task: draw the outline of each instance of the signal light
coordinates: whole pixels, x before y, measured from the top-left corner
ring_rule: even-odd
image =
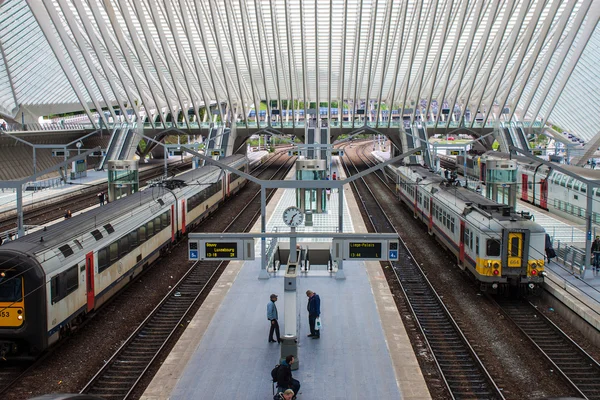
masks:
[[[0,275],[0,277],[4,277],[3,278],[6,276],[5,272],[1,272]]]
[[[534,268],[531,272],[532,275],[537,275],[537,272]]]
[[[498,275],[499,273],[499,272],[496,268],[493,272],[494,275]]]

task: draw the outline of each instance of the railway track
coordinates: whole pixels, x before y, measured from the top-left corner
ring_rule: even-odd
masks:
[[[563,376],[584,399],[600,399],[600,364],[596,361],[550,320],[542,314],[538,312],[533,304],[520,299],[508,299],[497,297],[496,302],[503,312],[523,333],[555,367],[555,370]]]
[[[24,207],[24,224],[29,225],[41,225],[49,221],[63,216],[64,210],[69,209],[73,212],[80,211],[98,203],[97,195],[98,191],[107,191],[107,185],[105,182],[97,185],[82,185],[81,189],[61,197],[47,201],[39,202],[31,206]],[[0,232],[16,227],[16,210],[13,210],[0,213]],[[143,184],[147,181],[163,175],[164,171],[164,166],[158,166],[149,168],[140,172],[139,182]],[[168,167],[168,174],[178,173],[189,169],[191,165],[191,161],[185,161],[183,162],[171,163]]]
[[[453,399],[504,399],[503,395],[449,312],[401,238],[399,251],[400,261],[392,263],[394,273],[408,302],[409,307],[434,359],[443,382]],[[394,226],[377,200],[371,188],[364,178],[353,182],[355,193],[368,213],[372,232],[396,232]],[[350,163],[344,162],[344,168],[349,176],[368,168],[367,162],[362,160],[366,167],[360,168],[348,157]],[[380,173],[377,180],[371,180],[371,184],[383,185],[390,189]]]
[[[105,364],[103,368],[91,379],[80,392],[100,396],[106,399],[127,399],[133,394],[144,375],[161,356],[162,351],[181,329],[183,322],[200,304],[227,264],[226,262],[216,263],[196,262],[146,319]],[[260,190],[256,184],[249,182],[247,186],[255,189],[255,195],[223,231],[243,232],[248,231],[260,213]],[[262,179],[283,179],[294,164],[295,157],[285,161],[273,174],[268,167],[257,169],[254,175],[262,176]],[[269,165],[273,164],[283,156],[274,156]],[[275,189],[267,192],[267,200],[273,196]],[[187,246],[181,250],[187,251]]]

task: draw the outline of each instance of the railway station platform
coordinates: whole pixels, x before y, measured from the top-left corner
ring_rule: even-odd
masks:
[[[536,222],[543,226],[546,231],[553,239],[554,247],[558,255],[546,265],[545,291],[552,296],[545,296],[545,299],[552,303],[555,309],[565,316],[585,334],[587,338],[593,341],[596,345],[600,345],[600,272],[582,269],[577,257],[573,257],[573,253],[565,251],[566,244],[572,250],[581,250],[580,256],[585,252],[585,232],[571,221],[567,220],[524,202],[518,199],[517,204],[517,210],[528,212],[534,216]],[[561,251],[557,246],[560,241]],[[565,311],[571,311],[573,315]]]
[[[302,272],[297,281],[298,349],[299,369],[292,374],[302,384],[297,399],[430,399],[430,395],[381,268],[379,262],[350,262],[344,261],[345,280],[338,280],[325,267],[311,266],[309,273]],[[270,279],[259,281],[260,263],[260,240],[256,240],[256,261],[231,262],[142,396],[143,400],[184,399],[273,399],[270,371],[280,360],[280,344],[268,342],[269,324],[265,314],[271,292],[279,295],[278,308],[280,329],[284,333],[284,271],[270,272]],[[267,232],[290,230],[281,219],[282,211],[295,202],[294,190],[279,189],[267,208]],[[309,289],[320,295],[323,326],[320,339],[316,340],[306,337],[309,332],[305,292]],[[334,191],[331,195],[327,213],[313,215],[314,227],[301,227],[307,230],[331,232],[336,230],[338,221],[338,195]],[[345,204],[343,229],[347,232],[366,232],[350,187],[344,189]],[[258,223],[252,231],[260,232]],[[287,179],[293,179],[294,171]]]

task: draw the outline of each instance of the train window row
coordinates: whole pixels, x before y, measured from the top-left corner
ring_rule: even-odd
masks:
[[[429,199],[425,194],[424,196],[421,192],[417,192],[417,199],[418,203],[421,207],[422,210],[429,212]]]
[[[435,204],[434,203],[433,208],[434,217],[439,221],[449,230],[453,233],[454,233],[455,225],[455,218],[448,213],[443,209]]]
[[[556,199],[554,199],[554,207],[561,211],[565,212],[570,214],[581,218],[585,218],[586,214],[585,209],[567,202]],[[593,212],[592,218],[594,223],[600,224],[600,213]]]
[[[414,187],[411,185],[407,184],[405,180],[401,177],[399,177],[399,183],[405,192],[409,193],[411,198],[414,198]]]
[[[555,173],[552,178],[553,184],[579,191],[583,193],[587,193],[587,185],[580,183],[582,182],[574,178],[563,174]],[[600,190],[595,194],[600,197]]]
[[[102,272],[121,258],[153,236],[171,225],[171,218],[170,211],[166,211],[124,236],[98,251],[98,273]]]
[[[194,195],[187,199],[187,208],[188,212],[198,206],[212,196],[217,193],[221,191],[223,186],[221,180],[219,180],[218,183],[212,184],[203,190],[199,193]]]
[[[239,179],[243,178],[242,176],[235,174],[234,173],[235,177],[229,181],[233,183]],[[246,172],[246,166],[244,165],[242,166],[237,168],[237,170],[244,172]]]
[[[51,300],[52,304],[58,302],[77,289],[79,285],[78,272],[78,265],[76,265],[55,276],[51,280]]]

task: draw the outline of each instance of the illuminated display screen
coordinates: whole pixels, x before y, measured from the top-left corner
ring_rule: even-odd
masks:
[[[205,258],[238,258],[237,242],[225,242],[221,243],[207,242],[205,244]]]
[[[379,242],[375,243],[361,242],[349,242],[349,258],[374,258],[379,259],[382,255],[381,249],[383,244]]]
[[[460,151],[450,151],[450,154],[453,155],[460,155]]]

